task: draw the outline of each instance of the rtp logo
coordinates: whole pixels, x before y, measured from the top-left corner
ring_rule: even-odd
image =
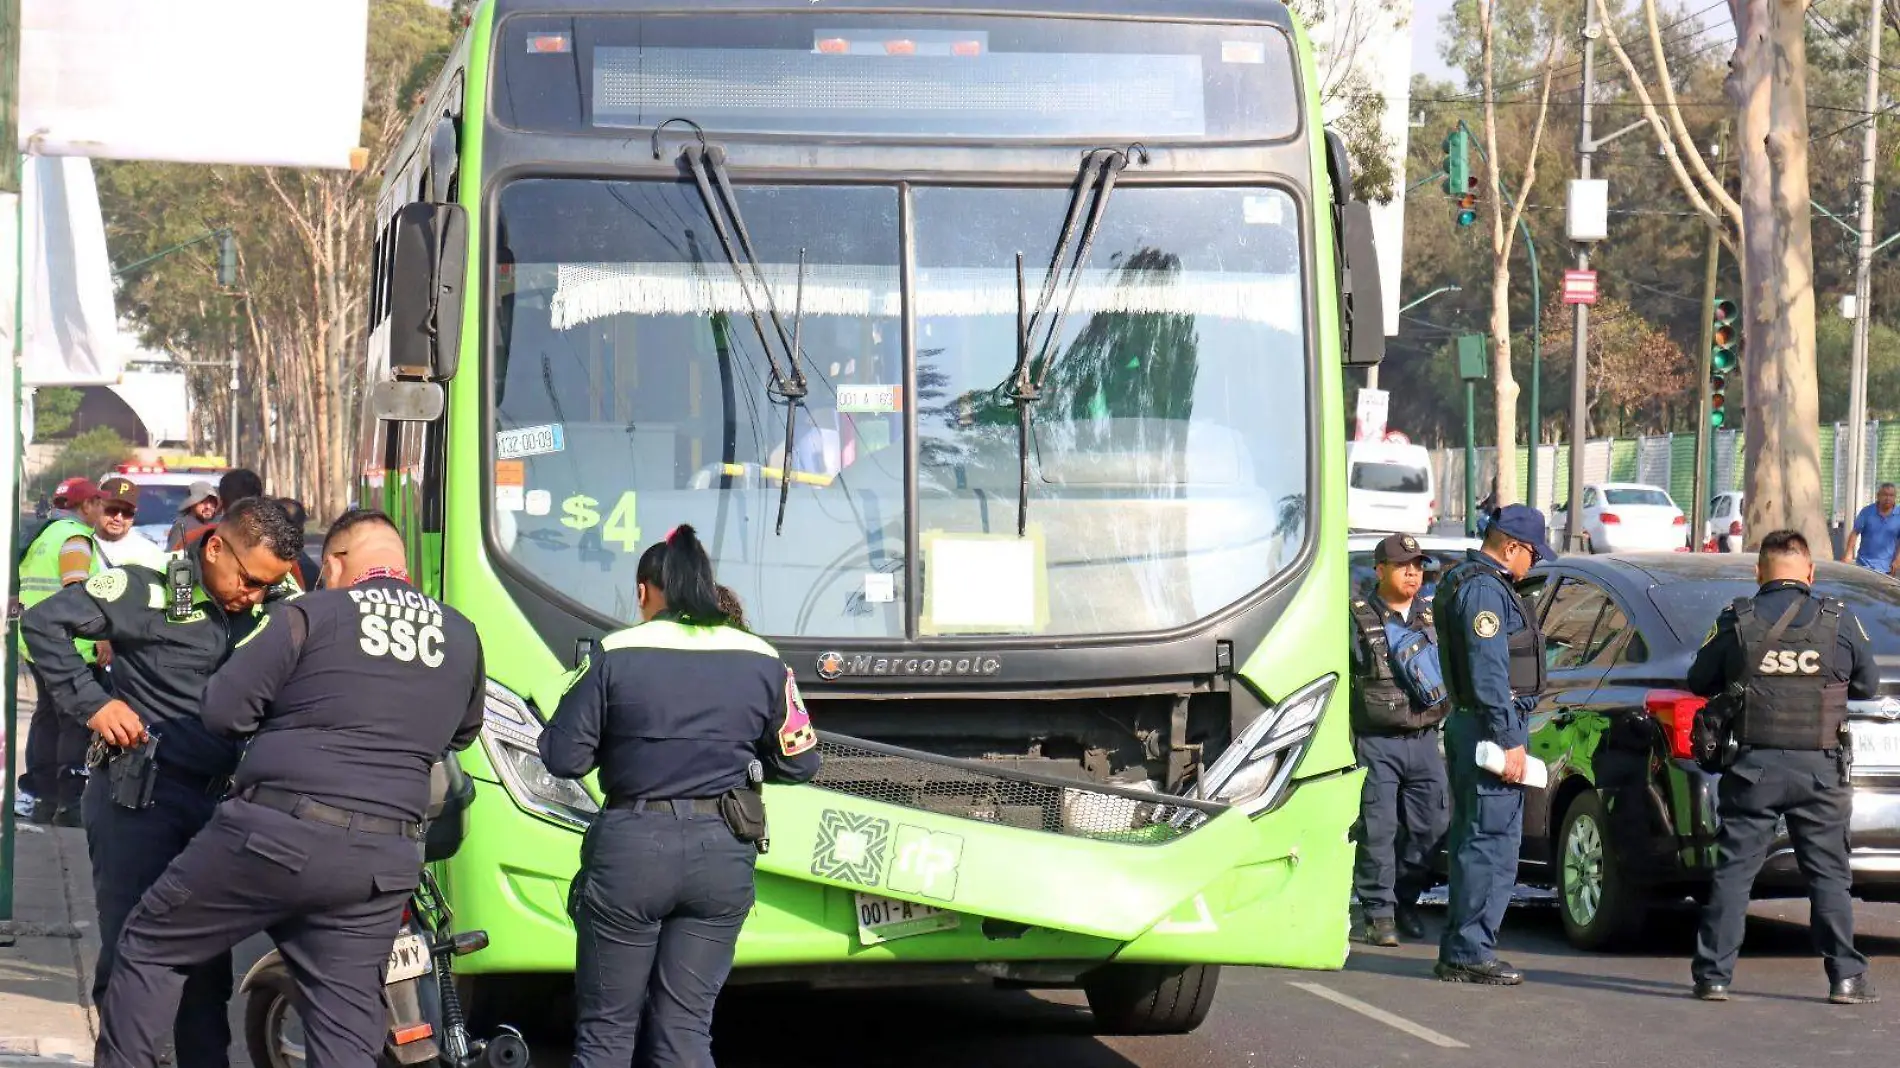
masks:
[[[894,891],[914,894],[949,901],[955,896],[963,842],[961,836],[900,824],[895,839],[895,862],[890,872],[888,886]]]

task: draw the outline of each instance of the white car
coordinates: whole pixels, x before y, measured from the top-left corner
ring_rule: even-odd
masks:
[[[1428,602],[1432,596],[1438,579],[1446,570],[1465,559],[1469,551],[1480,546],[1480,541],[1460,536],[1434,536],[1426,535],[1415,539],[1428,558],[1426,574],[1418,596]],[[1375,581],[1374,549],[1385,535],[1371,534],[1351,534],[1348,538],[1350,581],[1355,592]]]
[[[1641,551],[1688,551],[1688,526],[1686,517],[1666,491],[1658,486],[1632,483],[1603,483],[1585,485],[1582,500],[1582,524],[1591,553]],[[1569,527],[1567,507],[1554,510],[1553,528],[1564,531]]]
[[[1739,553],[1743,551],[1744,538],[1743,493],[1738,491],[1717,495],[1711,500],[1705,529],[1706,551]]]
[[[1351,444],[1348,461],[1347,518],[1349,530],[1427,534],[1438,510],[1429,452],[1421,445],[1380,442],[1358,442]]]

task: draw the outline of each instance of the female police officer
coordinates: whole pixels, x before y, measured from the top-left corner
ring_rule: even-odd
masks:
[[[540,753],[552,774],[577,779],[598,766],[607,804],[585,837],[568,907],[577,929],[576,995],[577,1019],[573,1064],[579,1068],[625,1068],[634,1054],[643,1021],[649,1029],[642,1047],[650,1065],[711,1065],[709,1027],[717,995],[730,969],[739,929],[754,900],[755,842],[764,825],[753,781],[806,782],[819,770],[817,743],[791,672],[769,644],[734,626],[721,608],[709,558],[691,527],[682,525],[642,555],[635,574],[642,624],[605,636],[600,653],[583,666],[539,740]]]

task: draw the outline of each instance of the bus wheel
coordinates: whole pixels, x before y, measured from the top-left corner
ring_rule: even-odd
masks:
[[[1109,965],[1085,975],[1082,985],[1100,1033],[1110,1034],[1181,1034],[1191,1032],[1203,1022],[1212,1006],[1220,972],[1219,965],[1181,965],[1143,964],[1135,965]]]

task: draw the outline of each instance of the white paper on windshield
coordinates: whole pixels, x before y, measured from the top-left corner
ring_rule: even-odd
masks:
[[[925,633],[1028,633],[1042,629],[1048,621],[1044,546],[1040,530],[1032,525],[1026,536],[928,532],[921,538],[925,564],[924,610],[921,625]]]

